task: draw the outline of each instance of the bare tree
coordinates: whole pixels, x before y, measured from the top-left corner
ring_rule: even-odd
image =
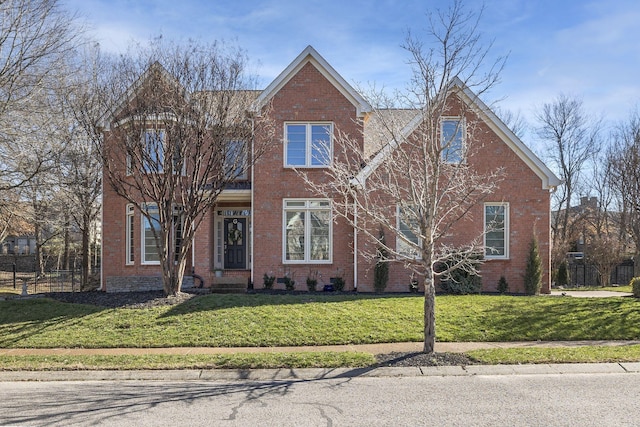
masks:
[[[518,138],[522,139],[527,131],[528,127],[527,121],[520,111],[514,112],[510,110],[505,109],[498,107],[492,109],[500,119]]]
[[[620,232],[620,214],[613,211],[616,194],[613,179],[613,164],[610,160],[610,154],[598,151],[593,153],[591,177],[585,176],[591,190],[589,199],[587,203],[581,203],[579,214],[573,218],[578,226],[584,245],[585,258],[591,264],[595,266],[600,278],[599,283],[603,286],[610,285],[611,272],[622,261],[625,251],[627,240]]]
[[[633,242],[635,248],[634,252],[635,266],[634,276],[640,275],[640,263],[638,259],[640,255],[640,114],[637,110],[632,113],[627,121],[619,124],[613,136],[613,143],[610,155],[612,181],[618,198],[620,202],[621,222],[620,227],[622,240],[627,234]]]
[[[548,159],[554,167],[560,178],[563,182],[553,194],[553,207],[557,212],[552,217],[552,267],[554,268],[565,258],[567,250],[570,244],[570,239],[577,231],[572,229],[574,224],[571,213],[571,207],[580,188],[583,176],[582,172],[586,164],[598,150],[601,121],[590,117],[585,113],[581,99],[561,94],[552,103],[544,104],[536,116],[539,123],[537,131],[540,138],[548,143]]]
[[[47,108],[47,98],[44,94],[53,86],[60,85],[60,66],[71,51],[79,45],[82,31],[75,18],[64,11],[57,0],[5,0],[0,3],[0,191],[20,186],[40,171],[45,163],[50,159],[49,152],[39,152],[37,156],[23,156],[31,147],[22,145],[24,141],[21,137],[24,133],[33,132],[31,120],[32,114]]]
[[[156,39],[147,48],[141,47],[122,58],[112,75],[108,89],[120,92],[122,103],[113,109],[102,155],[105,180],[110,189],[136,207],[145,217],[147,226],[151,229],[162,271],[165,295],[173,295],[180,291],[187,259],[194,235],[205,215],[216,202],[222,191],[247,172],[268,145],[253,144],[253,128],[266,125],[260,119],[249,116],[248,112],[257,95],[254,79],[247,73],[247,57],[242,50],[218,43],[206,44],[195,42],[179,45]]]
[[[435,43],[429,48],[409,34],[404,47],[410,55],[414,73],[407,92],[398,98],[391,98],[383,94],[373,95],[370,102],[375,107],[368,125],[374,127],[385,143],[372,148],[378,154],[370,158],[370,150],[363,150],[357,139],[338,133],[336,147],[342,147],[327,172],[330,177],[327,183],[314,182],[302,172],[308,186],[333,200],[335,212],[347,220],[368,243],[359,248],[364,256],[374,261],[381,248],[389,255],[383,258],[389,262],[399,261],[424,281],[424,352],[433,353],[435,343],[435,278],[449,278],[455,270],[462,270],[471,275],[476,274],[484,250],[482,232],[463,241],[452,242],[448,236],[455,224],[469,219],[472,208],[494,191],[501,178],[502,171],[479,167],[474,159],[479,147],[474,143],[480,135],[476,127],[482,112],[468,108],[471,104],[485,106],[476,96],[494,85],[504,61],[487,62],[488,48],[482,44],[477,28],[482,13],[466,12],[458,0],[448,10],[429,14],[429,38]],[[465,126],[461,121],[447,122],[445,131],[441,132],[442,119],[449,116],[464,117]],[[387,106],[401,104],[406,108],[390,111]],[[385,241],[378,238],[381,228],[388,237]]]
[[[70,217],[70,226],[72,222],[81,234],[81,265],[82,275],[81,288],[86,288],[89,283],[91,251],[94,227],[100,213],[102,188],[102,160],[99,148],[102,142],[102,133],[99,123],[109,99],[105,89],[104,80],[108,70],[109,61],[101,57],[98,45],[83,51],[67,64],[70,86],[60,98],[63,102],[61,114],[61,120],[65,122],[64,130],[67,143],[61,155],[58,169],[60,184],[63,189],[68,208],[67,213]]]

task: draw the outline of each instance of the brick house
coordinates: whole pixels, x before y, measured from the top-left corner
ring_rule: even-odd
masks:
[[[311,271],[317,274],[320,288],[338,275],[346,281],[345,290],[373,291],[372,263],[361,257],[353,248],[364,244],[348,223],[332,213],[331,200],[320,198],[308,190],[294,168],[303,168],[312,179],[324,179],[323,163],[339,152],[333,145],[337,140],[330,136],[338,130],[355,138],[363,152],[380,153],[380,141],[373,137],[374,120],[368,120],[373,108],[310,45],[263,91],[257,94],[254,106],[258,113],[268,104],[276,132],[272,137],[272,149],[263,155],[243,180],[222,192],[215,207],[209,212],[196,234],[187,272],[193,271],[208,287],[234,282],[261,288],[264,273],[277,277],[292,276],[297,283],[297,289],[305,289],[304,280]],[[480,119],[483,153],[480,157],[483,167],[503,167],[507,176],[491,199],[474,208],[474,218],[484,218],[486,209],[500,210],[504,223],[502,233],[498,236],[502,249],[498,255],[488,256],[482,267],[483,288],[487,291],[495,290],[499,277],[506,276],[511,291],[522,292],[522,279],[534,223],[536,228],[544,267],[543,292],[549,292],[549,235],[550,191],[559,184],[558,178],[467,88],[460,86],[460,99],[471,106],[469,114],[476,114]],[[144,264],[144,220],[123,200],[110,190],[105,178],[103,220],[102,291],[112,292],[162,288],[159,265]],[[399,264],[391,264],[388,291],[408,291],[409,273]],[[458,233],[482,233],[484,220],[462,222]],[[185,274],[184,287],[192,283],[190,275]],[[408,120],[416,115],[397,112]],[[108,129],[105,133],[105,144],[110,143]],[[256,131],[254,141],[264,136]],[[284,287],[279,279],[276,289]]]

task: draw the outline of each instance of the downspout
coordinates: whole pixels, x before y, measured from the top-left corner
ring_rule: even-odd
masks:
[[[254,232],[254,212],[255,208],[254,203],[254,190],[255,152],[255,120],[253,116],[251,118],[251,128],[252,126],[251,135],[252,139],[251,144],[251,161],[247,163],[251,163],[251,205],[249,221],[250,221],[249,228],[250,240],[249,238],[250,250],[249,258],[250,260],[250,277],[251,285],[254,286]]]
[[[354,281],[354,292],[357,292],[358,282],[358,239],[357,224],[358,214],[357,207],[357,203],[354,196],[354,223],[353,232],[354,238],[353,236],[354,253],[353,251],[354,261],[353,263],[354,267],[354,275],[353,273]]]

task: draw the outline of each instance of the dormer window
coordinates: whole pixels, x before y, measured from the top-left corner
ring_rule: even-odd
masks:
[[[332,141],[333,127],[331,123],[285,123],[285,167],[325,167],[330,165],[332,160]]]

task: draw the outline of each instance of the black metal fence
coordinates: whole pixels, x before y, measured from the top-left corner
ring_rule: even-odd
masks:
[[[47,272],[38,274],[12,271],[0,271],[0,292],[23,293],[31,294],[51,292],[77,292],[81,290],[81,272],[78,270],[54,270]]]
[[[594,265],[582,262],[573,262],[568,265],[571,287],[591,287],[602,286],[598,271]],[[610,280],[610,284],[627,285],[634,276],[634,263],[632,259],[620,264],[614,268],[611,274]]]

